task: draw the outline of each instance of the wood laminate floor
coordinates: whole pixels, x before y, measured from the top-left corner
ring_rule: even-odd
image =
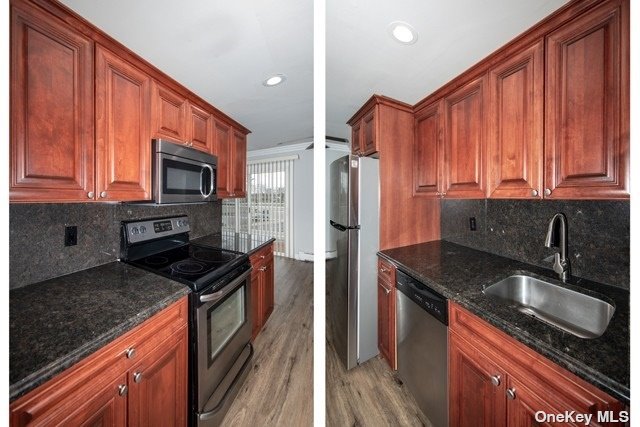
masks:
[[[378,356],[347,372],[333,346],[330,328],[327,328],[326,382],[326,425],[330,427],[353,426],[373,427],[384,426],[432,426],[419,409],[414,399],[402,384],[396,373],[390,369],[385,360]],[[335,261],[331,260],[327,262],[327,281],[331,280]],[[327,302],[331,297],[327,296]]]
[[[235,427],[252,426],[313,426],[313,264],[275,256],[275,308],[260,334],[256,338],[254,345],[255,350],[252,370],[226,416],[222,425]]]

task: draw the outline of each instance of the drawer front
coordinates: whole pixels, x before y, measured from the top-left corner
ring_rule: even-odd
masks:
[[[523,383],[533,392],[539,396],[553,401],[555,407],[585,413],[594,413],[599,410],[613,410],[620,409],[619,404],[615,399],[568,371],[552,362],[528,347],[455,304],[451,302],[449,312],[449,322],[450,332],[464,338],[475,346],[481,351],[499,362],[509,374]]]
[[[254,270],[263,265],[267,262],[269,257],[273,258],[273,244],[270,244],[265,247],[261,249],[250,255],[249,259],[252,266]]]
[[[389,262],[379,257],[378,262],[378,276],[386,282],[391,285],[395,288],[396,276],[396,267]]]

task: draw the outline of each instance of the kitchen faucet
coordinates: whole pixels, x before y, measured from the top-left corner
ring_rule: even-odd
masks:
[[[554,254],[554,258],[553,269],[559,276],[562,281],[566,281],[570,278],[571,272],[570,262],[568,256],[568,240],[567,221],[566,216],[562,213],[557,213],[552,218],[549,224],[545,240],[545,247],[558,247],[561,251]]]

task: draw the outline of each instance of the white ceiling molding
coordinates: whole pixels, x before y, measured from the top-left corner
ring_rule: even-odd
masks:
[[[343,143],[339,143],[327,141],[325,142],[326,148],[326,149],[330,149],[336,151],[340,151],[348,153],[350,152],[350,148],[348,144]]]
[[[311,141],[307,141],[309,142],[304,142],[293,144],[279,146],[263,149],[255,150],[251,150],[247,152],[247,157],[248,159],[267,156],[277,156],[283,154],[302,151],[306,149],[309,145]]]

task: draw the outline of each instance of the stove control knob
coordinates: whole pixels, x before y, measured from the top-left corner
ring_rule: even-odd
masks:
[[[187,226],[189,225],[188,220],[183,220],[183,226]]]
[[[136,235],[139,234],[140,231],[139,231],[138,227],[133,227],[131,231],[132,233],[132,234]]]
[[[139,231],[140,229],[140,233],[145,233],[146,231],[146,227],[144,226],[140,226]]]
[[[178,220],[177,222],[177,226],[179,227],[183,226],[183,222],[182,220]]]

